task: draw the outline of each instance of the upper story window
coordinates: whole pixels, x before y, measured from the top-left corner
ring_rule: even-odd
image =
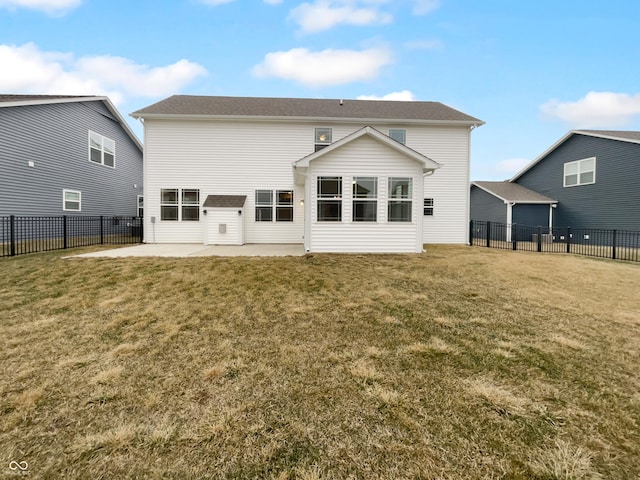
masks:
[[[332,143],[332,128],[315,128],[315,152],[323,148],[324,148]]]
[[[570,162],[564,164],[564,181],[563,186],[566,187],[590,184],[595,183],[596,157],[592,157],[586,159]]]
[[[81,192],[79,191],[69,190],[63,189],[63,211],[81,211]]]
[[[258,222],[270,222],[274,220],[278,222],[293,222],[293,213],[294,199],[292,190],[256,190],[255,205],[255,220]]]
[[[93,162],[111,167],[115,167],[115,141],[89,130],[89,160]]]
[[[399,142],[399,143],[406,144],[406,130],[404,129],[389,129],[389,137]]]
[[[161,189],[161,220],[166,221],[199,221],[199,189],[185,189],[171,188],[169,189]]]
[[[317,178],[317,219],[319,222],[324,221],[336,221],[338,222],[342,220],[342,177],[336,177],[322,176]]]
[[[390,177],[388,181],[388,222],[411,222],[412,200],[412,178]]]
[[[377,222],[377,196],[378,182],[376,177],[354,177],[352,184],[352,195],[353,199],[352,218],[354,222]]]

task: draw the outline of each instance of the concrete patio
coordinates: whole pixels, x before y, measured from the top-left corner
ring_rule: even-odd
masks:
[[[134,246],[74,255],[75,258],[108,257],[112,258],[129,257],[190,257],[213,256],[301,256],[305,254],[303,244],[247,244],[239,246],[233,245],[174,244],[144,244]]]

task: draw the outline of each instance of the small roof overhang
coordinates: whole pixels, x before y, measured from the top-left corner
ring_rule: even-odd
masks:
[[[203,208],[243,208],[246,200],[246,195],[208,195],[203,205]]]
[[[314,161],[334,151],[355,140],[364,136],[370,137],[410,158],[422,166],[423,174],[427,174],[441,167],[439,163],[420,153],[395,140],[376,129],[370,126],[366,126],[353,133],[335,142],[324,148],[293,162],[293,167],[296,178],[296,183],[300,184],[304,182],[304,173],[309,166],[310,162]]]
[[[545,204],[549,205],[558,204],[557,200],[551,198],[529,189],[519,184],[508,181],[475,181],[470,184],[475,186],[501,200],[506,204]]]

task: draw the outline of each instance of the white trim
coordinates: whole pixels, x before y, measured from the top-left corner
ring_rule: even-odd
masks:
[[[67,189],[63,189],[63,193],[62,206],[63,211],[67,211],[80,212],[82,211],[82,192],[80,191]],[[71,193],[78,194],[78,209],[70,209],[66,208],[66,201],[67,203],[66,195],[67,193]],[[71,203],[71,201],[75,202],[75,200],[69,200]]]
[[[590,157],[573,161],[563,163],[563,188],[567,188],[588,185],[596,183],[596,156]],[[577,178],[577,183],[569,185],[567,185],[566,180],[567,176],[566,170],[568,165],[577,165],[578,169],[576,174]],[[580,177],[582,173],[586,173],[593,171],[593,180],[590,182],[580,183]],[[580,169],[583,162],[592,161],[593,161],[593,170],[585,170],[584,172]]]
[[[116,169],[116,142],[112,139],[97,132],[88,129],[88,159],[90,163],[95,164],[101,165],[106,167]],[[92,134],[100,138],[100,152],[101,162],[96,162],[91,159],[91,153],[92,149],[91,142],[91,138]],[[105,155],[106,151],[105,146],[105,140],[113,143],[113,165],[109,165],[105,163]]]

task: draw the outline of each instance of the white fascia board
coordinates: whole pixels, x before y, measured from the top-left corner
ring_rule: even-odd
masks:
[[[579,131],[572,130],[565,134],[562,138],[556,142],[543,153],[537,157],[531,162],[513,176],[509,181],[514,182],[520,177],[534,166],[541,161],[553,151],[566,141],[570,137]]]
[[[515,200],[509,200],[486,188],[480,185],[475,182],[471,182],[471,185],[476,187],[503,201],[506,204],[541,204],[546,205],[557,204],[558,202],[557,200],[543,201],[541,200],[537,201]]]
[[[111,113],[117,118],[119,123],[142,153],[143,149],[143,145],[126,121],[112,103],[108,97],[98,97],[94,99],[103,101]]]

